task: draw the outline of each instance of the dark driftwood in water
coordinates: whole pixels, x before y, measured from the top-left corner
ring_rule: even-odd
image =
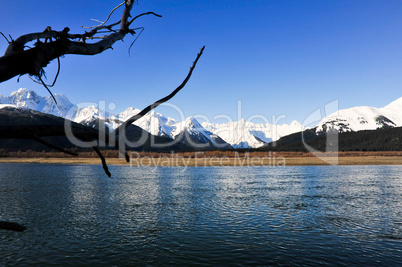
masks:
[[[28,228],[23,225],[13,222],[4,221],[0,221],[0,229],[4,229],[8,230],[17,231],[21,232],[27,229]]]

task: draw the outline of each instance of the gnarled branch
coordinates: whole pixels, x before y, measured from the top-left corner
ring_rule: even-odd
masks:
[[[143,13],[135,17],[129,21],[131,11],[134,1],[132,0],[124,0],[125,7],[120,21],[109,25],[102,24],[83,34],[69,34],[69,28],[66,28],[62,31],[57,31],[51,30],[49,26],[44,32],[31,33],[21,36],[15,40],[11,40],[3,57],[0,57],[0,83],[19,75],[27,74],[39,77],[42,75],[42,70],[53,60],[67,54],[94,55],[101,53],[107,49],[112,48],[113,44],[122,39],[129,33],[133,34],[135,31],[129,28],[131,24],[135,19],[144,15],[150,15],[161,16],[152,12]],[[34,47],[27,49],[27,43],[37,40]],[[92,43],[87,43],[88,40],[100,39],[99,41]],[[119,28],[114,28],[120,24]]]

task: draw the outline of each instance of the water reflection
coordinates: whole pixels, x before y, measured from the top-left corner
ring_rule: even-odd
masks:
[[[135,168],[112,166],[113,179],[106,178],[99,166],[28,165],[17,165],[3,164],[0,176],[0,213],[16,218],[28,226],[28,230],[22,235],[3,231],[0,246],[4,258],[0,260],[0,265],[10,265],[17,261],[24,265],[78,264],[85,265],[132,265],[255,264],[259,265],[282,264],[288,265],[349,264],[355,265],[379,263],[386,265],[400,263],[402,259],[402,191],[401,166],[243,167],[193,167]]]

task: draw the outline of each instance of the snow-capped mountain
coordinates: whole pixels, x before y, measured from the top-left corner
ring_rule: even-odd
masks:
[[[155,136],[161,136],[172,137],[171,133],[174,129],[174,125],[178,123],[174,119],[165,117],[161,114],[154,111],[151,111],[140,119],[133,123]],[[119,121],[123,122],[141,111],[138,109],[128,108],[123,112],[117,115]]]
[[[186,143],[191,146],[195,147],[204,148],[209,146],[219,148],[230,148],[232,147],[219,136],[211,132],[206,129],[193,117],[188,117],[185,121],[177,123],[171,126],[173,129],[170,136],[174,139],[180,138]]]
[[[185,121],[179,122],[171,118],[164,117],[162,114],[152,111],[140,119],[133,124],[156,136],[168,137],[172,139],[179,139],[184,143],[202,148],[210,147],[225,148],[233,147],[236,148],[242,148],[259,147],[273,140],[276,140],[282,136],[302,130],[302,125],[296,122],[287,125],[256,124],[242,120],[238,122],[230,122],[226,124],[215,124],[205,123],[201,124],[193,117],[189,117]],[[55,94],[58,104],[56,105],[51,97],[41,97],[31,90],[25,89],[20,89],[7,97],[0,96],[0,106],[4,106],[9,105],[21,108],[27,108],[54,115],[63,117],[79,123],[93,127],[100,127],[104,125],[107,130],[112,131],[129,118],[140,112],[140,110],[131,107],[118,114],[110,114],[109,112],[100,110],[97,106],[79,107],[72,104],[64,95]]]
[[[14,106],[20,108],[26,108],[57,116],[66,117],[70,109],[75,106],[68,100],[66,96],[59,94],[55,94],[54,96],[57,102],[57,105],[51,97],[44,97],[37,95],[34,91],[22,88],[17,91],[13,92],[10,96],[6,97],[0,95],[0,104],[5,105]]]
[[[208,144],[218,148],[224,148],[230,146],[234,148],[255,148],[260,147],[269,142],[275,141],[281,137],[290,134],[300,131],[304,129],[303,125],[294,120],[290,125],[256,124],[243,120],[236,122],[231,122],[224,124],[215,124],[203,122],[201,125],[194,117],[188,117],[185,121],[179,122],[171,118],[165,118],[162,114],[152,111],[133,123],[153,135],[167,137],[174,139],[180,138],[185,142],[192,144],[205,144],[204,148]],[[78,110],[77,115],[72,121],[88,125],[93,126],[97,120],[102,120],[109,129],[113,130],[129,118],[140,112],[140,109],[129,108],[117,115],[103,114],[96,108],[92,106]]]
[[[208,130],[220,137],[226,142],[232,145],[233,148],[249,148],[251,147],[255,148],[260,147],[267,143],[278,140],[280,137],[304,130],[304,126],[294,120],[290,125],[285,124],[281,125],[268,124],[258,124],[246,121],[243,119],[236,122],[230,122],[223,124],[213,124],[203,123],[202,125]]]
[[[243,120],[221,124],[204,122],[200,124],[194,117],[189,117],[185,121],[179,122],[152,111],[133,124],[154,135],[174,139],[186,144],[222,148],[257,148],[287,135],[305,130],[304,126],[295,120],[289,125],[285,124],[281,125],[254,123]],[[112,131],[129,118],[141,111],[131,107],[118,114],[112,114],[100,110],[97,106],[79,107],[73,105],[65,96],[58,94],[54,95],[58,102],[57,106],[51,97],[43,97],[28,89],[19,89],[7,97],[0,96],[0,107],[11,106],[22,108],[27,108],[62,117],[93,127],[103,124],[107,130]],[[382,108],[364,107],[356,107],[339,111],[323,119],[316,127],[316,133],[326,132],[332,129],[341,132],[375,129],[383,127],[393,127],[402,126],[402,97]]]
[[[55,96],[58,103],[57,106],[51,97],[44,97],[37,95],[34,91],[26,89],[20,89],[14,92],[8,97],[4,97],[0,95],[0,107],[12,106],[19,108],[26,108],[66,118],[78,123],[93,127],[100,127],[104,125],[109,131],[113,131],[125,121],[141,111],[131,107],[116,115],[102,110],[95,106],[79,107],[72,104],[65,96],[57,94]],[[165,118],[162,114],[151,111],[133,124],[156,136],[168,137],[172,139],[179,139],[184,143],[191,145],[197,145],[200,147],[229,147],[224,141],[214,134],[204,129],[196,119],[191,117],[182,122],[178,122],[171,118]]]
[[[318,133],[325,133],[332,130],[335,130],[339,132],[345,132],[365,130],[373,130],[386,127],[397,127],[402,126],[402,97],[382,108],[379,108],[364,106],[355,107],[341,110],[330,115],[321,120],[317,126],[316,131]]]

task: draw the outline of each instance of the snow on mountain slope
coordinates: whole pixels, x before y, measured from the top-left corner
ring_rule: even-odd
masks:
[[[380,109],[383,114],[385,116],[393,122],[398,126],[402,126],[402,97],[400,97],[400,98],[392,102],[386,106]]]
[[[59,94],[54,95],[57,101],[57,105],[51,97],[44,97],[37,95],[34,91],[22,88],[17,91],[14,91],[10,96],[6,97],[0,96],[0,104],[6,104],[11,105],[20,108],[26,108],[57,116],[65,117],[70,109],[75,106],[63,95]]]
[[[198,141],[202,143],[214,142],[211,136],[212,133],[208,131],[193,117],[188,117],[185,121],[179,122],[173,125],[171,133],[171,137],[174,138],[185,132],[193,136],[196,136]]]
[[[202,125],[208,130],[221,137],[226,142],[235,148],[247,148],[251,147],[255,148],[260,147],[269,142],[278,140],[280,137],[301,131],[305,128],[299,123],[294,121],[289,125],[285,124],[281,125],[265,124],[257,124],[243,120],[235,122],[230,122],[223,124],[211,124],[204,122]]]
[[[217,135],[211,132],[206,129],[193,117],[188,117],[185,121],[176,123],[172,125],[173,130],[170,135],[173,139],[179,138],[193,146],[203,147],[207,147],[207,146],[211,147],[222,148],[229,147],[228,144]]]
[[[340,110],[324,118],[317,126],[317,133],[327,132],[330,130],[335,130],[339,132],[345,132],[365,130],[374,130],[378,128],[389,127],[395,127],[402,126],[402,97],[382,108],[379,108],[364,106],[355,107],[347,109]]]
[[[203,124],[206,129],[214,133],[222,138],[226,142],[230,144],[234,148],[240,148],[259,147],[265,144],[265,142],[269,142],[271,141],[269,137],[266,133],[270,131],[269,129],[265,128],[259,128],[258,130],[252,129],[253,124],[243,119],[237,122],[230,122],[223,124],[209,124],[204,122]],[[250,131],[258,132],[260,137],[262,137],[259,141]]]
[[[257,148],[269,142],[278,140],[279,138],[305,129],[302,124],[294,121],[289,125],[258,124],[243,120],[221,124],[204,123],[200,124],[195,118],[191,117],[182,122],[178,122],[173,119],[165,117],[161,114],[152,111],[133,124],[154,135],[172,138],[182,138],[196,142],[220,147],[230,145],[235,148]],[[58,102],[57,106],[51,97],[41,97],[31,90],[22,88],[7,97],[0,95],[0,108],[8,106],[27,108],[70,119],[76,122],[94,127],[100,122],[105,124],[111,132],[129,118],[141,111],[139,109],[129,108],[116,115],[101,111],[98,107],[92,106],[80,108],[74,105],[65,96],[58,94],[54,95]],[[341,110],[323,119],[317,126],[317,132],[324,132],[333,129],[343,132],[402,126],[402,97],[382,108],[366,107],[357,107]]]
[[[103,113],[96,107],[92,105],[93,106],[90,106],[82,108],[77,108],[75,113],[75,117],[73,117],[73,120],[78,123],[84,123],[91,120],[99,118],[103,118],[107,117],[108,114]]]
[[[152,135],[169,137],[172,130],[173,130],[172,125],[178,122],[173,119],[164,117],[162,114],[152,111],[147,114],[138,120],[133,123],[133,124],[138,126],[144,130],[152,134]],[[110,115],[109,127],[112,130],[116,129],[119,126],[125,121],[140,112],[140,110],[131,107],[116,115]]]
[[[147,114],[143,117],[134,123],[136,125],[147,131],[152,134],[158,136],[162,136],[171,137],[171,133],[174,129],[173,125],[177,123],[174,119],[164,117],[162,114],[151,111],[151,112]]]

